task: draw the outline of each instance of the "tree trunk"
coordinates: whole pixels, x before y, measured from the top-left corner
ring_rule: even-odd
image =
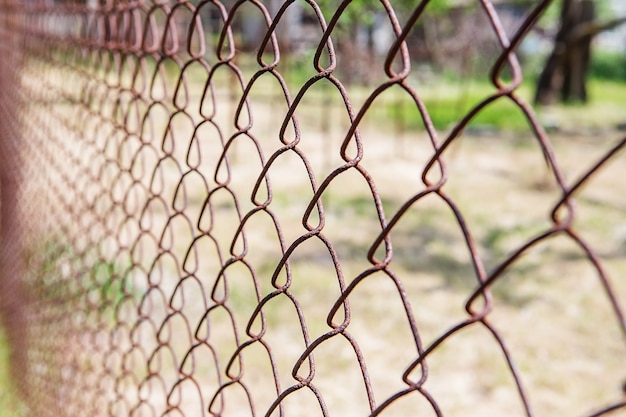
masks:
[[[587,99],[586,84],[586,77],[589,65],[591,41],[595,33],[588,31],[581,31],[580,28],[585,27],[594,21],[594,4],[592,0],[563,0],[560,29],[557,34],[553,51],[549,57],[539,78],[534,103],[544,105],[555,102],[558,95],[562,102],[581,101],[585,103]]]

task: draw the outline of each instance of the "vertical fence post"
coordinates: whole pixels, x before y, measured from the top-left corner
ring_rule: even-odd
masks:
[[[26,351],[27,333],[25,314],[26,310],[24,282],[25,267],[22,246],[23,237],[19,212],[20,172],[20,146],[18,114],[19,110],[17,87],[19,80],[19,57],[20,37],[18,32],[16,3],[7,0],[0,2],[0,314],[11,353],[11,369],[15,384],[20,391],[25,392]]]

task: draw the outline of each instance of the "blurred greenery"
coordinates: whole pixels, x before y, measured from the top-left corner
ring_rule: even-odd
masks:
[[[602,80],[621,81],[626,82],[626,53],[620,52],[594,51],[592,55],[590,70],[589,74],[592,79]]]
[[[31,265],[36,265],[36,274],[29,288],[33,296],[37,298],[39,302],[52,304],[63,303],[67,305],[71,303],[80,303],[86,291],[86,301],[91,308],[97,308],[100,313],[114,319],[115,309],[125,298],[137,296],[137,292],[133,287],[129,276],[129,272],[116,262],[103,259],[95,259],[90,262],[85,262],[66,244],[54,238],[44,239],[37,247],[33,248],[27,258]]]
[[[486,85],[477,85],[459,95],[457,88],[465,89],[457,83],[456,88],[448,85],[426,90],[422,97],[435,127],[439,130],[444,130],[449,128],[460,120],[470,110],[495,91]],[[509,130],[519,131],[528,128],[528,123],[525,117],[515,104],[507,98],[503,97],[491,103],[481,110],[468,125],[477,128],[505,128]],[[404,117],[405,126],[410,129],[422,127],[422,121],[412,117],[406,117],[401,113],[409,108],[409,103],[399,101],[390,105],[388,109],[389,119],[397,121]]]
[[[588,85],[590,101],[585,105],[555,105],[549,108],[535,109],[540,120],[549,128],[563,126],[570,128],[611,128],[625,122],[623,109],[626,104],[626,83],[597,77],[590,80]],[[474,107],[497,90],[486,82],[456,80],[433,83],[418,91],[426,106],[435,127],[439,130],[449,129]],[[468,127],[480,130],[489,129],[504,131],[520,132],[529,130],[529,123],[521,110],[507,97],[502,97],[487,105],[471,120]],[[407,99],[401,98],[388,104],[385,115],[389,120],[403,124],[407,129],[423,128],[423,123],[420,118],[413,117],[413,108]],[[530,102],[534,88],[533,80],[527,80],[516,91],[517,95],[526,102]]]
[[[15,388],[12,384],[12,379],[10,373],[10,349],[3,330],[0,326],[0,417],[19,417],[24,415],[15,392]]]

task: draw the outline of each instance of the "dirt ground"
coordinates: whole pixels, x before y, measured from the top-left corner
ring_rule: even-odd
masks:
[[[218,379],[228,380],[224,368],[238,347],[254,338],[244,332],[250,323],[253,335],[264,329],[262,339],[243,348],[231,376],[242,373],[223,399],[223,415],[250,416],[244,385],[259,415],[263,416],[279,393],[299,383],[290,373],[306,346],[331,334],[326,319],[341,290],[370,267],[366,254],[381,229],[371,192],[360,173],[349,169],[334,179],[323,196],[325,226],[322,231],[341,269],[338,274],[326,243],[314,237],[301,242],[289,257],[290,273],[276,266],[284,251],[306,233],[301,220],[314,192],[302,161],[291,150],[274,160],[268,174],[273,192],[269,210],[281,227],[283,250],[269,212],[257,211],[245,222],[243,237],[236,238],[239,219],[255,210],[250,198],[262,165],[246,138],[232,150],[228,187],[201,197],[188,190],[185,219],[170,217],[171,259],[163,262],[160,293],[173,300],[163,313],[181,308],[180,320],[173,319],[168,341],[172,364],[178,364],[191,348],[196,365],[186,384],[175,386],[171,399],[187,415],[198,415],[216,391]],[[360,416],[407,388],[401,376],[418,356],[415,337],[424,349],[468,316],[463,307],[477,285],[467,246],[448,207],[435,195],[413,205],[392,231],[393,256],[387,274],[374,273],[359,283],[349,297],[350,322],[344,335],[332,336],[314,349],[315,372],[311,387],[299,389],[284,400],[284,414],[291,416],[323,415],[315,395],[322,398],[329,415]],[[580,248],[564,235],[542,242],[514,263],[493,286],[494,307],[488,320],[507,347],[534,415],[582,415],[622,399],[621,385],[626,377],[624,336],[596,270]],[[549,227],[549,214],[560,194],[532,137],[466,136],[445,155],[450,177],[444,188],[462,212],[487,271],[491,271],[520,246]],[[487,328],[477,323],[444,340],[427,359],[429,376],[424,386],[445,416],[524,416],[526,411],[500,347]],[[576,227],[602,262],[618,303],[626,300],[625,280],[626,200],[620,190],[625,166],[623,152],[592,180],[576,200]],[[376,183],[387,220],[420,189],[420,170],[432,152],[423,134],[405,134],[401,153],[386,132],[363,131],[365,157],[362,164]],[[570,184],[600,157],[615,140],[615,132],[599,138],[553,135],[556,156]],[[302,147],[318,182],[339,163],[319,147],[330,142],[338,149],[338,137],[304,134]],[[414,391],[383,410],[382,415],[437,415],[424,396]],[[217,253],[224,263],[231,253],[246,260],[230,264],[221,278]],[[268,297],[276,288],[269,284],[274,274],[279,286],[291,281],[288,292]],[[266,326],[251,317],[261,298]],[[188,331],[208,325],[201,344]],[[209,200],[213,211],[210,222],[198,206]],[[370,397],[354,349],[362,356]],[[207,192],[197,180],[186,189]],[[170,368],[169,387],[181,376]],[[197,223],[206,225],[207,235],[198,237]],[[306,363],[296,371],[300,379],[308,374]],[[340,309],[332,321],[338,324],[344,319]],[[165,392],[154,391],[151,398],[162,398]],[[228,287],[223,306],[215,306],[226,291]],[[187,253],[190,247],[198,251],[190,258]],[[174,287],[188,273],[185,284]],[[153,314],[147,321],[160,323]]]

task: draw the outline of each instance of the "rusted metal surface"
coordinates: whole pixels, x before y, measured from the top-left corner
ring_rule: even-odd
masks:
[[[560,372],[549,360],[528,366],[541,351],[526,353],[511,349],[511,339],[549,339],[549,333],[533,333],[546,318],[534,316],[526,327],[501,322],[532,311],[500,304],[515,287],[498,292],[529,253],[549,253],[555,240],[574,250],[602,298],[611,337],[622,350],[596,343],[597,352],[581,352],[578,360],[594,362],[590,356],[624,357],[625,318],[623,308],[623,247],[617,248],[615,269],[587,237],[576,202],[584,187],[623,154],[626,139],[602,143],[573,180],[567,176],[533,108],[517,94],[524,76],[515,51],[551,1],[536,1],[515,31],[505,30],[497,8],[488,0],[474,2],[499,50],[489,78],[494,90],[445,132],[436,130],[424,101],[407,40],[434,7],[427,0],[403,7],[384,0],[373,6],[391,36],[371,87],[349,88],[349,77],[338,72],[346,63],[337,43],[357,2],[343,1],[331,9],[325,2],[230,1],[0,2],[2,198],[2,313],[31,416],[161,416],[466,415],[533,415],[538,391],[550,391],[531,375]],[[500,255],[488,260],[480,242],[490,218],[477,226],[464,195],[487,213],[506,196],[482,197],[488,185],[474,189],[452,185],[469,174],[449,168],[460,158],[453,151],[476,140],[463,132],[486,107],[505,100],[529,120],[525,143],[531,143],[546,169],[547,202],[520,210],[541,212],[545,218]],[[388,154],[397,133],[380,102],[393,91],[406,98],[424,126],[402,132],[404,155]],[[577,415],[599,416],[626,412],[619,380],[610,401],[583,401]],[[298,55],[293,13],[304,10],[317,38],[312,53]],[[422,246],[436,242],[463,254],[452,270]],[[439,289],[425,284],[451,274],[447,298],[435,302]],[[570,294],[545,292],[540,299],[566,300],[577,290],[574,284]],[[572,401],[564,397],[540,408],[560,415],[558,406]],[[548,262],[519,280],[538,282]],[[302,73],[290,79],[291,62],[304,62]],[[434,203],[443,217],[424,223]],[[502,378],[485,391],[483,381],[489,374]],[[457,384],[469,391],[455,402]],[[486,364],[466,369],[478,357]],[[578,297],[564,303],[575,310]],[[570,322],[585,327],[579,315]],[[482,335],[478,347],[471,335]],[[496,216],[508,215],[495,206]]]
[[[26,310],[22,307],[27,297],[22,280],[25,266],[21,258],[22,248],[22,237],[20,227],[18,198],[21,178],[20,165],[21,156],[16,138],[20,131],[15,104],[17,100],[17,73],[21,64],[21,56],[18,49],[13,46],[20,38],[15,28],[12,14],[8,12],[0,15],[0,37],[3,41],[0,47],[0,116],[1,121],[0,126],[0,295],[0,314],[7,341],[15,348],[10,351],[10,373],[14,387],[24,395],[26,394],[22,371],[26,365],[27,333],[27,325]]]

